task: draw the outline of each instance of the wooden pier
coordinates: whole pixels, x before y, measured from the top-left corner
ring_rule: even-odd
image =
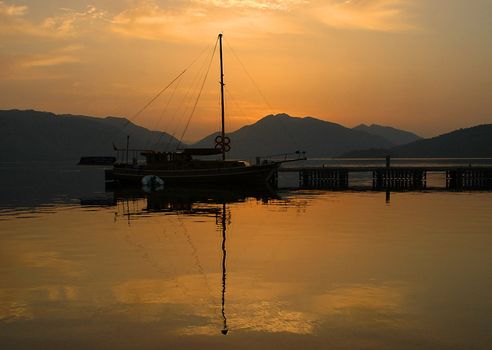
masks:
[[[372,176],[372,188],[376,190],[384,190],[388,189],[399,190],[426,189],[427,185],[427,173],[445,173],[445,185],[447,189],[454,190],[492,190],[492,166],[470,166],[466,167],[452,166],[364,166],[347,167],[325,166],[323,167],[290,167],[280,168],[278,172],[294,172],[299,174],[299,187],[304,188],[347,189],[350,187],[349,182],[349,175],[353,173],[367,173]]]
[[[481,168],[475,167],[473,168],[461,168],[449,170],[446,171],[446,187],[456,189],[492,189],[492,167],[485,168]]]
[[[372,170],[373,178],[373,188],[378,189],[421,189],[426,187],[426,177],[427,175],[425,170],[420,168],[408,168],[384,167],[386,168],[376,169]]]
[[[299,170],[299,183],[301,187],[318,188],[348,188],[348,172],[344,169],[318,168],[305,168]],[[279,171],[283,171],[282,169]]]

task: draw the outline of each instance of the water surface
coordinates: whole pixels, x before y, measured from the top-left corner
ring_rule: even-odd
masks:
[[[2,188],[0,207],[0,348],[5,349],[188,349],[192,348],[345,349],[489,349],[492,342],[492,253],[492,192],[447,192],[433,191],[392,193],[388,203],[385,193],[368,191],[341,192],[286,190],[275,193],[235,193],[207,191],[167,191],[149,194],[141,191],[121,191],[105,192],[96,175],[88,170],[76,170],[72,175],[58,177],[71,182],[31,191],[37,187],[29,183]],[[94,178],[90,182],[84,172],[90,172]],[[47,174],[47,183],[56,182]]]

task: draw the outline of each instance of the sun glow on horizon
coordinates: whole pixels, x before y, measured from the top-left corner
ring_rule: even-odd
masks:
[[[228,129],[233,130],[257,120],[267,114],[283,112],[297,116],[309,115],[351,126],[361,123],[379,123],[407,129],[429,136],[455,128],[490,122],[492,118],[491,79],[485,72],[490,70],[492,49],[482,44],[491,38],[492,29],[485,15],[487,8],[467,7],[456,0],[444,8],[440,2],[432,4],[417,0],[324,0],[250,0],[246,1],[220,0],[170,2],[155,0],[126,1],[115,3],[102,0],[85,3],[47,1],[42,5],[36,1],[0,1],[0,90],[0,108],[41,109],[55,112],[102,116],[111,115],[130,117],[151,97],[206,48],[210,47],[218,32],[225,32],[225,70],[227,87]],[[217,73],[213,67],[187,138],[197,139],[217,129]],[[162,105],[135,122],[147,127],[160,124]],[[176,101],[189,96],[194,85],[192,80],[186,88],[184,80],[174,92]],[[166,113],[167,124],[185,112]],[[449,26],[459,15],[461,25]],[[434,11],[441,11],[441,17],[433,17]]]

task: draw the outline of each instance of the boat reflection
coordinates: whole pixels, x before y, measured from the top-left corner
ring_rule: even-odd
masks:
[[[268,186],[258,188],[230,189],[226,188],[180,187],[167,188],[160,191],[148,191],[143,189],[133,188],[116,188],[112,193],[112,198],[107,200],[114,205],[121,205],[127,209],[124,209],[125,215],[148,213],[171,212],[180,212],[189,215],[198,215],[215,214],[220,208],[207,206],[210,204],[222,204],[239,202],[243,202],[249,199],[255,199],[267,204],[270,200],[279,199],[279,195]],[[143,199],[146,201],[146,208],[130,208],[129,203],[135,201]]]
[[[226,272],[227,252],[226,248],[227,226],[231,221],[231,214],[227,207],[230,204],[253,199],[266,204],[270,201],[281,199],[279,195],[269,187],[244,188],[240,189],[234,188],[204,188],[176,187],[155,191],[150,191],[146,188],[139,189],[135,188],[115,188],[106,198],[86,199],[81,201],[82,206],[115,206],[119,209],[115,212],[115,220],[122,215],[127,218],[129,224],[134,220],[147,214],[171,213],[179,215],[215,217],[216,228],[221,234],[221,270],[221,306],[222,328],[219,332],[226,336],[229,332],[226,313]],[[147,206],[141,206],[142,200]]]

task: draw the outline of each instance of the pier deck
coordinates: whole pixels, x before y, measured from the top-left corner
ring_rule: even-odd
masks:
[[[411,189],[426,188],[427,173],[444,173],[446,176],[446,188],[453,189],[467,189],[488,190],[492,189],[492,166],[475,166],[347,166],[343,167],[337,166],[309,167],[285,167],[278,170],[280,172],[293,172],[299,174],[299,186],[306,188],[349,188],[349,173],[372,173],[372,178],[373,188],[378,189]]]

